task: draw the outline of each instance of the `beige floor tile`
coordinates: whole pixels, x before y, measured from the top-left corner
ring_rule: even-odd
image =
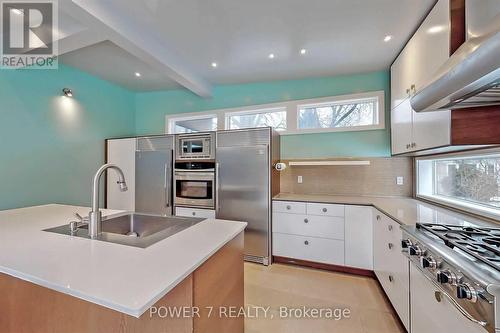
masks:
[[[401,327],[377,282],[374,279],[288,265],[275,264],[268,267],[255,264],[245,263],[245,303],[249,306],[259,306],[270,307],[270,317],[247,318],[245,322],[245,333],[278,332],[294,333],[312,332],[373,333],[399,333],[405,331]],[[290,308],[300,308],[304,306],[310,308],[348,309],[350,313],[350,317],[337,320],[330,318],[281,318],[279,309],[283,306]]]

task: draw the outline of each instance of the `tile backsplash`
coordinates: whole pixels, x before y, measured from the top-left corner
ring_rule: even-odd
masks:
[[[412,188],[413,166],[411,158],[402,157],[394,158],[342,158],[313,160],[299,159],[280,161],[287,164],[287,168],[280,173],[281,193],[310,194],[351,195],[408,196],[412,196]],[[290,161],[295,162],[352,161],[369,161],[371,165],[311,165],[289,166]],[[397,184],[398,177],[402,177],[403,182],[402,186]],[[302,183],[297,182],[301,178]]]

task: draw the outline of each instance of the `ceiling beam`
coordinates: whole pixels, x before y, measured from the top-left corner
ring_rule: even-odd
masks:
[[[85,25],[98,33],[128,52],[159,71],[164,73],[168,77],[201,97],[212,97],[212,87],[203,79],[193,72],[170,50],[163,44],[159,38],[155,36],[154,31],[140,25],[134,18],[130,17],[118,8],[112,6],[112,1],[92,0],[63,0],[59,2],[59,8]],[[70,44],[67,48],[71,48]]]
[[[105,41],[107,38],[105,35],[97,33],[93,30],[87,29],[65,37],[58,40],[58,48],[57,55],[60,56],[73,51],[89,46]]]

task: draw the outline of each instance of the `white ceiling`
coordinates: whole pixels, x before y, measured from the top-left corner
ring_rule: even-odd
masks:
[[[110,41],[105,41],[76,50],[62,55],[59,59],[65,64],[79,68],[91,74],[112,82],[134,91],[166,90],[174,88],[180,88],[181,86],[139,59],[116,45]],[[140,77],[135,76],[136,72],[141,73]]]
[[[204,91],[209,90],[211,85],[301,78],[366,72],[387,69],[416,27],[436,0],[203,0],[108,0],[104,2],[95,0],[72,0],[104,24],[103,30],[113,39],[108,29],[120,30],[112,16],[122,19],[127,30],[123,29],[122,34],[126,41],[117,42],[120,47],[109,42],[100,43],[70,52],[61,58],[63,62],[124,86],[130,89],[139,91],[177,88],[180,84],[196,92],[191,86],[203,87]],[[136,47],[150,51],[151,58],[141,57],[142,53],[133,49],[134,57],[122,48],[127,49],[129,40]],[[158,59],[173,65],[163,70],[155,65]],[[153,42],[163,48],[158,52],[145,44]],[[383,40],[385,35],[392,35],[393,39],[386,44]],[[138,79],[132,74],[137,70],[143,75]],[[96,34],[100,34],[100,26],[92,27]],[[308,51],[304,56],[299,53],[303,47]],[[137,36],[131,36],[130,29],[135,29]],[[276,54],[274,59],[267,58],[270,53]],[[212,68],[211,62],[217,62],[217,68]],[[148,40],[141,45],[141,36]]]

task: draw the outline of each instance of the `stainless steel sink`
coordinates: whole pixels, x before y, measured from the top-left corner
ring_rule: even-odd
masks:
[[[102,218],[102,233],[97,238],[97,240],[136,247],[145,248],[205,220],[201,218],[167,217],[152,215],[133,213],[122,214],[107,216]],[[60,226],[43,230],[45,231],[85,238],[89,238],[88,231],[88,225],[82,226],[72,235],[69,224]]]

